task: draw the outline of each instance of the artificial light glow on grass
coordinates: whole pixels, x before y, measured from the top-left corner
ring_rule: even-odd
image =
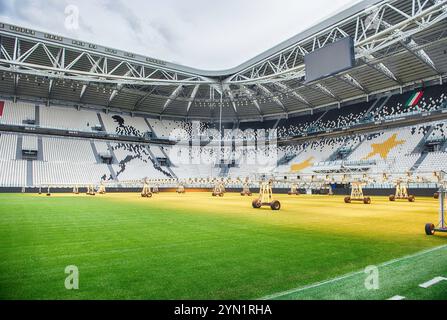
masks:
[[[428,198],[418,198],[416,203],[400,202],[390,203],[387,197],[374,197],[371,205],[354,204],[346,205],[342,197],[274,195],[283,204],[280,212],[274,212],[269,209],[251,209],[251,198],[229,193],[221,198],[213,198],[209,192],[178,195],[174,193],[161,193],[150,199],[143,198],[138,194],[109,194],[95,197],[55,194],[50,197],[32,195],[0,194],[0,299],[253,299],[317,283],[425,250],[447,244],[447,236],[426,237],[423,224],[437,219],[438,201]],[[79,268],[79,290],[69,291],[64,288],[65,267],[73,264]],[[386,299],[395,295],[412,296],[406,292],[383,291],[383,295],[375,293],[371,298]],[[352,299],[369,297],[363,295],[346,297]],[[289,298],[306,299],[305,294]],[[431,298],[425,292],[422,298]],[[441,274],[434,274],[428,280]],[[330,295],[320,297],[331,299]]]

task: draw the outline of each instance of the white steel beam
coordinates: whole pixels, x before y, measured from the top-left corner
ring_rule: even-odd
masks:
[[[197,94],[200,87],[200,85],[196,85],[193,89],[190,97],[190,101],[188,102],[187,109],[187,114],[189,114],[190,110],[195,99]]]
[[[182,85],[180,85],[172,92],[169,98],[165,103],[162,110],[162,113],[164,113],[169,106],[180,94],[183,90],[184,86]]]

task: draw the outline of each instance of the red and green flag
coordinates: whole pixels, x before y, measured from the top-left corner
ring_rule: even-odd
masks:
[[[0,101],[0,119],[3,115],[4,107],[4,101]]]
[[[423,91],[418,91],[420,92],[416,92],[410,96],[410,97],[406,104],[406,107],[413,107],[417,105],[423,97],[424,93]]]

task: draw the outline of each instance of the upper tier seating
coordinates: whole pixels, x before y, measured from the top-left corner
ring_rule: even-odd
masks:
[[[19,102],[15,103],[11,101],[4,101],[4,106],[2,115],[0,118],[0,124],[17,125],[23,125],[25,120],[30,120],[35,121],[35,104],[23,102]]]
[[[281,121],[278,126],[278,137],[283,138],[291,137],[314,132],[318,132],[337,129],[338,128],[346,128],[360,123],[366,116],[368,111],[376,101],[371,101],[369,102],[360,103],[337,109],[339,108],[332,109],[326,112],[321,111],[313,115],[307,115],[296,117]]]
[[[221,129],[223,130],[222,136],[219,132],[220,127],[218,123],[200,122],[199,125],[199,135],[202,139],[206,140],[210,140],[217,141],[222,137],[223,139],[228,141],[232,141],[234,137],[238,138],[242,140],[244,138],[240,136],[241,130],[235,131],[233,123],[222,123]]]
[[[319,127],[317,122],[320,117],[325,113],[323,112],[319,112],[313,115],[307,115],[281,120],[278,126],[278,138],[284,138],[306,134],[312,128]]]
[[[51,107],[44,106],[40,106],[40,117],[39,126],[44,127],[62,129],[72,130],[77,131],[84,131],[91,132],[93,127],[99,126],[100,123],[96,112],[88,110],[81,110],[79,111],[73,108],[51,106]]]
[[[447,100],[447,87],[444,85],[438,85],[405,93],[401,95],[393,95],[381,109],[378,105],[372,112],[373,118],[377,121],[386,119],[390,117],[417,112],[425,112],[434,111],[440,109],[445,101]],[[421,97],[418,97],[418,93],[420,93]]]
[[[330,110],[321,118],[319,122],[321,129],[326,130],[341,128],[346,128],[360,123],[362,119],[364,119],[368,110],[372,106],[375,101],[370,102],[362,103],[348,106],[338,109],[334,109]]]
[[[255,122],[241,122],[239,125],[239,129],[244,130],[249,130],[247,129],[256,130],[269,128],[273,128],[277,121],[278,120],[272,120],[274,121]]]
[[[157,138],[167,139],[177,137],[179,131],[175,129],[181,129],[186,131],[187,135],[182,135],[181,138],[184,139],[189,139],[191,132],[191,125],[183,121],[164,120],[162,121],[155,119],[147,119],[153,131]]]
[[[145,121],[145,119],[141,117],[133,117],[121,115],[100,113],[100,115],[103,121],[105,128],[106,132],[114,134],[126,136],[130,136],[143,137],[146,133],[150,131],[149,127]]]
[[[401,94],[392,95],[383,106],[384,96],[376,103],[376,101],[364,102],[333,109],[327,111],[319,110],[313,115],[309,114],[280,120],[267,120],[263,122],[241,122],[238,128],[242,130],[271,129],[278,123],[278,138],[284,138],[344,128],[370,121],[377,121],[408,114],[439,110],[447,105],[447,85],[439,85]],[[141,137],[152,129],[154,134],[159,138],[167,139],[184,140],[199,136],[216,140],[220,138],[218,130],[220,126],[216,123],[200,122],[197,129],[195,124],[183,121],[148,119],[138,116],[133,117],[115,114],[107,114],[100,112],[100,116],[108,133]],[[40,119],[35,119],[36,109],[34,103],[5,101],[2,114],[0,118],[0,123],[6,124],[23,125],[25,120],[34,120],[42,127],[47,127],[83,131],[90,131],[99,125],[98,112],[93,110],[84,110],[79,111],[73,108],[53,106],[49,107],[39,106]],[[236,131],[236,140],[254,140],[257,134],[253,131],[245,135]],[[223,123],[222,130],[232,130],[235,123]],[[226,131],[223,139],[232,140],[233,133]],[[367,114],[374,104],[374,108]],[[422,91],[421,95],[416,94]],[[182,130],[182,134],[178,133]]]

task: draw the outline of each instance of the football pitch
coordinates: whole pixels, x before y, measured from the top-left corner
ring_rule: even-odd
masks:
[[[92,196],[66,194],[47,196],[12,194],[0,194],[0,299],[252,299],[388,299],[397,295],[409,299],[447,299],[447,281],[441,281],[424,289],[419,285],[438,277],[447,277],[447,237],[443,235],[429,237],[424,234],[424,223],[438,221],[438,201],[428,198],[418,198],[415,203],[400,201],[392,203],[383,197],[373,197],[371,206],[358,203],[345,204],[340,196],[275,196],[282,204],[282,211],[274,212],[267,208],[257,210],[252,208],[250,198],[228,193],[222,198],[212,198],[210,192],[179,195],[172,193],[161,193],[148,200],[136,194],[112,194]],[[67,290],[64,286],[67,266],[76,266],[79,271],[79,290]],[[373,290],[366,290],[364,269],[369,266],[378,266],[379,286]]]

